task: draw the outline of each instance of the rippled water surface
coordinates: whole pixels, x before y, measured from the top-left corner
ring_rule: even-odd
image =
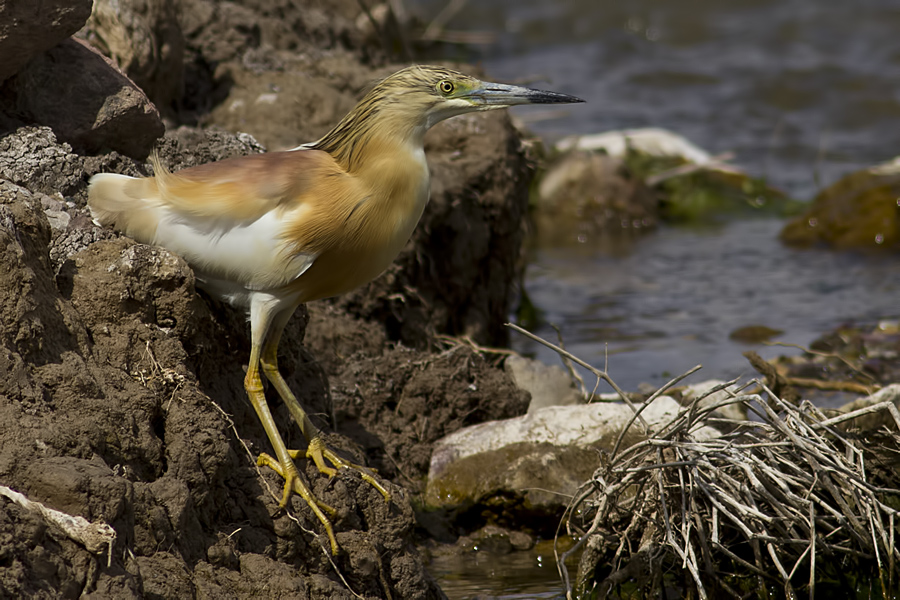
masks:
[[[818,188],[848,172],[900,155],[900,1],[866,0],[851,3],[814,0],[669,1],[665,0],[483,0],[469,3],[447,24],[450,30],[491,32],[495,42],[457,54],[480,62],[494,79],[519,80],[584,97],[586,104],[562,107],[553,119],[542,119],[548,111],[516,109],[535,131],[549,137],[633,127],[665,127],[682,134],[714,154],[733,150],[737,164],[801,199],[810,199]],[[900,313],[896,259],[787,250],[776,241],[781,222],[748,220],[708,230],[665,228],[614,251],[586,248],[536,251],[525,282],[530,296],[549,321],[559,325],[570,349],[591,362],[602,361],[608,349],[611,373],[620,385],[632,389],[639,382],[657,383],[695,364],[703,364],[705,377],[728,377],[748,371],[740,352],[748,348],[728,339],[730,331],[746,325],[762,325],[786,331],[780,341],[804,344],[837,325],[850,320],[895,317]],[[447,3],[429,0],[416,5],[426,21]],[[554,356],[519,339],[518,347],[555,362]],[[555,339],[556,333],[546,326],[536,333]],[[764,349],[764,356],[790,352]]]
[[[559,575],[552,548],[552,542],[540,542],[532,551],[516,552],[505,555],[494,555],[483,552],[473,552],[459,556],[444,556],[433,559],[428,569],[439,578],[442,589],[451,600],[475,599],[484,600],[496,598],[506,600],[559,600],[565,597],[565,591]],[[572,558],[573,565],[569,565],[570,577],[575,577],[576,560]]]
[[[609,372],[622,388],[634,390],[640,382],[660,384],[700,363],[705,377],[729,378],[753,372],[741,353],[751,348],[766,358],[798,352],[789,348],[752,346],[730,339],[731,332],[744,326],[761,325],[784,331],[777,341],[806,346],[824,332],[840,324],[857,320],[871,321],[900,315],[900,261],[895,257],[785,249],[776,238],[782,222],[770,219],[733,222],[706,230],[665,228],[624,248],[620,252],[553,250],[538,251],[529,267],[527,285],[532,301],[544,311],[544,317],[562,329],[568,350],[599,368],[608,363]],[[549,363],[557,360],[553,352],[520,340],[519,349],[535,353]],[[543,336],[555,341],[552,329]]]

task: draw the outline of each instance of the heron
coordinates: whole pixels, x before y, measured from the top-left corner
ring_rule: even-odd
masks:
[[[309,506],[327,532],[333,554],[339,550],[328,516],[335,511],[315,498],[293,462],[305,453],[287,449],[265,398],[262,376],[270,383],[285,404],[307,442],[305,457],[312,460],[320,472],[332,478],[339,469],[355,469],[389,501],[390,494],[369,471],[340,457],[323,442],[322,437],[279,372],[276,352],[285,326],[300,304],[345,293],[374,280],[392,263],[411,236],[429,199],[429,173],[424,151],[425,132],[440,121],[458,115],[525,104],[575,103],[584,101],[571,95],[483,81],[445,67],[415,65],[400,70],[379,81],[335,127],[318,140],[291,150],[235,157],[170,173],[154,153],[151,158],[155,176],[138,178],[108,172],[90,178],[88,206],[95,220],[142,243],[161,246],[183,257],[195,272],[199,288],[249,313],[252,346],[243,386],[275,453],[260,455],[258,463],[273,468],[284,480],[281,508],[297,493]]]

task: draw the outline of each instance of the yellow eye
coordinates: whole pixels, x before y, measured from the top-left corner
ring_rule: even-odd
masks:
[[[442,94],[447,95],[451,94],[455,88],[454,84],[448,80],[442,80],[437,84],[438,89]]]

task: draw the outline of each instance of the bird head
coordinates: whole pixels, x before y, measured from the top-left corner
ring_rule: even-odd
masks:
[[[425,131],[442,120],[466,113],[496,109],[525,104],[575,103],[584,100],[565,94],[531,89],[523,87],[482,81],[454,70],[433,66],[411,66],[398,71],[375,84],[354,109],[321,139],[304,147],[326,151],[348,170],[356,169],[370,141],[389,138],[421,149]]]
[[[524,87],[483,81],[454,70],[433,66],[412,66],[401,70],[382,80],[369,94],[385,107],[395,103],[411,117],[417,115],[424,119],[427,129],[442,120],[465,113],[506,108],[517,105],[529,104],[576,103],[584,101],[576,97],[556,92],[537,90]]]

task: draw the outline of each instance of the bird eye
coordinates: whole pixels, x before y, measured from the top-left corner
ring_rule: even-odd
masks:
[[[438,83],[438,88],[440,92],[446,95],[450,94],[454,91],[455,87],[451,81],[447,80],[443,80]]]

